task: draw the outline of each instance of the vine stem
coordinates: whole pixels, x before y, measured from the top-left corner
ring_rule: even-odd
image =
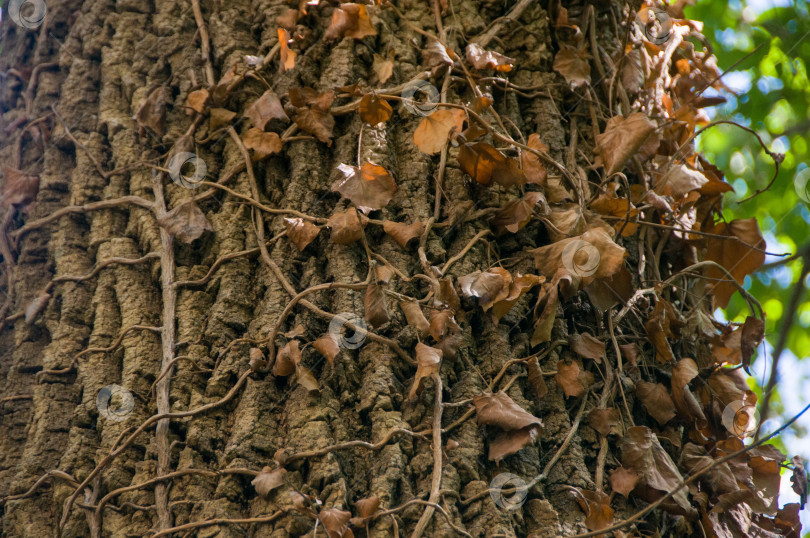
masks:
[[[432,517],[435,511],[435,506],[439,497],[441,487],[442,467],[442,439],[441,435],[442,429],[441,425],[443,405],[442,404],[442,382],[438,373],[434,373],[432,376],[435,388],[435,393],[433,427],[432,443],[433,449],[434,465],[432,475],[431,490],[427,505],[410,538],[417,538],[421,537]]]

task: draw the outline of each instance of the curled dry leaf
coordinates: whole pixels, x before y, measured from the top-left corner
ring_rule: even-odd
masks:
[[[4,184],[0,206],[5,209],[9,209],[13,206],[23,206],[32,202],[36,197],[38,193],[40,180],[38,176],[28,175],[21,171],[5,165],[3,169]]]
[[[385,168],[371,162],[367,162],[360,168],[345,164],[340,164],[337,169],[343,174],[343,178],[336,180],[332,186],[332,191],[337,192],[350,200],[364,213],[385,207],[391,199],[396,189],[395,181]]]
[[[295,244],[299,251],[303,251],[307,245],[313,241],[320,231],[319,227],[299,217],[293,218],[285,218],[284,223],[289,239]]]
[[[747,316],[742,328],[740,337],[741,359],[743,365],[747,372],[751,363],[751,359],[755,351],[764,338],[765,330],[764,322],[756,317]]]
[[[412,301],[400,301],[399,305],[405,315],[408,325],[415,328],[420,334],[425,335],[430,334],[430,325],[424,315],[418,302]]]
[[[287,472],[282,466],[272,470],[270,467],[264,467],[262,470],[251,482],[259,495],[265,496],[269,494],[269,492],[283,484],[284,477]]]
[[[363,121],[371,125],[376,125],[382,122],[387,122],[391,117],[393,110],[390,104],[386,101],[378,97],[374,94],[366,94],[360,101],[358,108],[358,113]]]
[[[588,415],[589,425],[595,430],[603,436],[607,436],[613,434],[620,434],[622,429],[621,414],[616,408],[594,408]]]
[[[335,508],[324,509],[318,514],[318,518],[327,532],[328,538],[348,538],[353,537],[353,532],[349,529],[348,524],[351,517],[351,513],[347,511],[343,511]]]
[[[328,219],[327,226],[332,229],[331,240],[337,244],[350,244],[360,239],[363,235],[363,231],[368,220],[368,218],[361,214],[358,215],[358,211],[350,207],[347,211],[334,214]]]
[[[272,372],[274,376],[281,377],[292,375],[296,371],[296,367],[300,362],[302,358],[297,339],[287,341],[284,347],[279,350],[274,363]]]
[[[459,278],[458,281],[462,294],[468,297],[475,297],[485,312],[491,308],[493,304],[506,298],[509,293],[509,286],[512,280],[512,275],[503,268],[496,267],[486,272],[476,271]]]
[[[645,328],[649,339],[653,345],[656,352],[656,357],[659,362],[666,363],[674,360],[674,355],[671,349],[667,338],[673,338],[674,334],[671,329],[671,314],[672,309],[665,300],[659,298],[653,311],[649,316],[645,324]]]
[[[496,393],[484,393],[474,396],[473,400],[476,410],[477,421],[479,425],[489,425],[496,426],[504,430],[516,430],[531,427],[542,427],[542,420],[526,411],[503,391]]]
[[[656,129],[657,125],[644,114],[639,112],[634,112],[626,118],[622,116],[615,116],[609,119],[604,132],[596,137],[596,151],[599,155],[599,160],[597,164],[604,166],[606,174],[610,176],[623,170],[625,164],[639,149]]]
[[[378,35],[371,22],[366,6],[361,4],[348,3],[344,3],[334,10],[330,24],[324,34],[324,39],[335,39],[341,37],[345,37],[357,39],[361,39],[367,36]]]
[[[420,221],[417,221],[409,225],[405,223],[400,223],[386,220],[383,224],[383,228],[386,234],[392,237],[398,244],[404,248],[407,248],[407,244],[413,239],[421,237],[425,230],[425,224]]]
[[[368,518],[375,514],[378,510],[380,505],[380,499],[376,496],[372,496],[367,498],[361,499],[355,502],[356,507],[358,512],[362,518]]]
[[[368,284],[364,298],[365,318],[373,328],[377,328],[391,320],[388,314],[383,287],[375,283]]]
[[[383,84],[392,76],[394,67],[394,58],[395,52],[392,48],[387,58],[381,55],[376,53],[373,56],[372,70],[374,74],[376,82],[380,84]]]
[[[610,505],[610,498],[604,493],[600,491],[590,491],[577,488],[578,493],[577,500],[586,516],[585,523],[586,527],[590,530],[600,530],[608,527],[613,523],[614,517],[614,512]]]
[[[475,181],[480,184],[486,185],[490,184],[497,170],[509,172],[509,166],[507,157],[491,145],[485,142],[479,142],[475,143],[464,143],[459,150],[457,157],[461,169],[466,173]]]
[[[490,222],[496,229],[498,235],[502,235],[506,233],[516,233],[527,225],[531,219],[535,208],[542,201],[541,210],[544,214],[547,210],[547,205],[544,197],[542,193],[538,191],[532,191],[524,194],[522,198],[508,203],[501,208],[493,217]]]
[[[707,259],[717,263],[729,271],[738,284],[742,285],[745,277],[758,269],[764,264],[766,243],[760,232],[756,219],[752,217],[748,219],[737,219],[728,223],[722,222],[707,231],[713,234],[728,237],[723,239],[710,237],[707,242]],[[717,282],[710,287],[717,307],[725,308],[734,292],[737,291],[737,286],[729,282],[725,273],[714,267],[707,267],[706,275],[710,282]]]
[[[636,222],[639,212],[629,199],[618,197],[615,193],[615,187],[607,193],[601,195],[590,204],[590,208],[594,211],[601,214],[620,218],[624,220],[616,222],[613,227],[617,232],[621,232],[622,236],[627,237],[635,235],[640,225]]]
[[[277,30],[279,46],[280,46],[280,57],[279,68],[280,72],[284,72],[293,69],[295,66],[296,53],[289,48],[290,36],[289,32],[283,28],[278,28]]]
[[[288,8],[287,11],[277,17],[276,18],[276,23],[281,27],[286,29],[290,31],[294,30],[297,22],[299,18],[302,13],[297,9]]]
[[[450,51],[441,43],[434,39],[430,39],[427,45],[422,51],[423,60],[432,70],[434,75],[448,67],[453,66],[454,62],[455,54]]]
[[[264,130],[268,122],[275,120],[280,120],[289,123],[289,119],[283,108],[280,100],[272,89],[268,89],[255,101],[245,110],[244,116],[250,120],[257,129]]]
[[[209,112],[209,132],[213,132],[221,128],[230,124],[232,120],[236,117],[236,113],[224,108],[211,108]]]
[[[588,358],[600,363],[606,358],[605,344],[587,332],[586,333],[570,335],[568,339],[571,349],[583,358]]]
[[[527,361],[528,381],[532,388],[537,401],[541,401],[548,392],[548,388],[545,382],[542,370],[540,369],[538,357],[532,357]]]
[[[452,335],[460,333],[461,329],[453,316],[453,311],[449,309],[436,309],[431,310],[429,322],[431,336],[437,341],[441,341],[445,335]]]
[[[460,109],[440,109],[433,112],[421,120],[414,133],[414,142],[419,150],[428,154],[437,154],[446,144],[451,132],[461,132],[466,115],[464,111]]]
[[[660,383],[651,383],[644,381],[640,381],[636,386],[636,394],[648,412],[661,426],[676,416],[675,405],[664,385]]]
[[[282,149],[282,143],[280,138],[277,133],[271,132],[265,132],[255,127],[251,127],[244,135],[243,140],[246,148],[254,151],[253,161],[259,161],[273,154],[280,153]]]
[[[548,278],[552,278],[560,268],[565,269],[571,276],[580,278],[584,286],[596,279],[610,277],[623,267],[625,253],[625,249],[616,244],[608,233],[602,228],[592,228],[579,236],[561,240],[553,244],[528,251],[534,258],[537,269]]]
[[[159,85],[150,90],[146,98],[140,106],[134,117],[140,129],[150,128],[155,134],[161,137],[165,134],[165,125],[167,110],[167,106],[170,99],[167,85]]]
[[[542,163],[540,157],[529,151],[525,150],[521,152],[521,162],[527,183],[532,183],[541,185],[545,184],[547,176],[547,172],[545,167]],[[531,148],[541,153],[547,153],[549,149],[547,145],[542,142],[538,134],[532,133],[529,137],[526,145]]]
[[[473,401],[476,409],[477,421],[479,425],[490,425],[498,427],[501,431],[489,444],[489,460],[498,461],[509,455],[513,454],[523,448],[537,437],[542,427],[542,421],[526,411],[515,402],[505,393],[501,391],[495,394],[485,393],[473,397]]]
[[[334,360],[340,352],[340,348],[338,343],[335,338],[331,333],[328,333],[315,340],[312,344],[315,349],[326,359],[331,366],[334,366]]]
[[[671,390],[674,403],[679,413],[685,417],[695,419],[698,426],[706,423],[706,418],[697,399],[690,389],[688,385],[698,374],[698,369],[694,360],[690,358],[685,358],[678,361],[672,370],[671,385]]]
[[[632,470],[622,467],[620,467],[612,471],[609,478],[612,490],[619,493],[625,497],[629,497],[629,495],[635,487],[640,476]]]
[[[573,361],[569,364],[562,360],[559,360],[557,368],[557,372],[555,379],[557,383],[563,391],[566,397],[578,397],[586,393],[586,386],[592,384],[594,375],[589,372],[582,370],[580,363]]]
[[[441,350],[426,345],[419,342],[416,346],[416,353],[417,369],[412,387],[409,392],[408,400],[413,400],[421,390],[422,386],[422,380],[438,372],[443,354]]]
[[[624,436],[621,449],[623,466],[634,471],[640,477],[638,482],[663,494],[674,490],[682,479],[682,477],[675,464],[661,445],[655,433],[645,426],[636,426],[628,429]],[[687,511],[690,506],[685,489],[680,489],[671,497],[680,506]]]
[[[545,277],[531,274],[524,275],[518,274],[509,285],[507,295],[493,304],[491,313],[494,323],[498,324],[501,318],[507,314],[522,296],[536,286],[545,282]]]
[[[185,201],[158,219],[159,225],[164,228],[172,235],[184,243],[190,243],[197,239],[206,231],[211,231],[212,228],[204,214],[194,202],[191,198]]]
[[[193,91],[188,94],[186,101],[187,106],[199,113],[203,113],[204,112],[210,96],[207,89],[203,88],[198,90]]]
[[[476,69],[482,69],[491,68],[499,72],[508,72],[513,69],[514,59],[508,57],[502,54],[493,51],[489,51],[484,49],[476,43],[470,43],[466,48],[466,60]]]
[[[331,146],[332,131],[335,124],[334,118],[330,112],[330,108],[334,98],[334,92],[330,90],[321,94],[311,88],[305,87],[303,88],[292,88],[289,92],[290,101],[299,111],[293,120],[299,128],[313,135],[321,141]]]
[[[691,192],[699,189],[709,182],[704,174],[684,164],[675,164],[669,168],[665,174],[656,182],[655,190],[658,194],[671,197],[677,200],[685,196]]]
[[[251,348],[249,352],[249,365],[252,371],[257,372],[264,370],[267,366],[267,362],[261,349],[257,348]]]
[[[584,50],[575,48],[568,46],[563,46],[558,52],[555,57],[553,65],[553,69],[563,76],[568,84],[573,87],[579,87],[590,83],[590,65],[588,61],[588,55]]]

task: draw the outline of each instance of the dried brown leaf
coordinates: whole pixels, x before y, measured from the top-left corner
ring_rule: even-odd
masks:
[[[466,115],[464,111],[460,109],[440,109],[433,112],[421,120],[414,133],[414,142],[419,150],[428,154],[436,154],[444,147],[452,131],[461,132]]]
[[[326,359],[331,366],[334,366],[334,360],[340,352],[340,348],[338,343],[335,338],[331,333],[328,333],[315,340],[312,344],[315,349]]]
[[[636,426],[628,429],[624,436],[621,449],[623,466],[634,471],[639,475],[641,483],[657,491],[666,493],[674,490],[683,478],[675,464],[661,445],[655,433],[645,426]],[[691,507],[684,489],[680,489],[672,495],[672,499],[686,511]]]
[[[760,232],[756,219],[752,217],[748,219],[738,219],[727,223],[722,222],[707,231],[716,235],[728,237],[730,239],[708,238],[706,259],[715,262],[727,269],[738,283],[742,285],[745,277],[758,269],[764,264],[766,243]],[[710,286],[716,306],[725,308],[734,292],[737,291],[737,286],[727,281],[728,278],[725,273],[714,267],[708,267],[706,271],[706,277],[717,283]],[[741,244],[736,238],[746,244]]]
[[[538,191],[531,191],[525,193],[523,197],[508,203],[501,208],[493,217],[490,222],[500,236],[506,233],[516,233],[530,222],[536,206],[541,202],[541,213],[547,212],[547,205],[544,197],[542,193]]]
[[[271,132],[265,132],[255,127],[251,127],[244,135],[243,140],[246,148],[254,151],[253,161],[259,161],[273,154],[280,153],[282,149],[282,143],[280,138],[277,133]]]
[[[588,54],[583,50],[565,46],[559,50],[555,57],[553,65],[553,69],[563,76],[568,84],[573,87],[579,87],[590,83],[590,65],[588,61]]]
[[[368,284],[364,298],[365,318],[373,328],[377,328],[391,320],[388,313],[385,299],[385,295],[383,287],[375,283]]]
[[[399,305],[405,315],[408,325],[415,328],[420,334],[425,335],[430,334],[430,325],[423,313],[418,303],[414,301],[400,301]]]
[[[476,43],[469,43],[466,48],[466,60],[476,69],[483,69],[490,68],[500,72],[507,72],[511,71],[513,67],[514,59],[508,57],[502,54],[493,51],[489,51],[484,49]]]
[[[262,470],[251,482],[258,494],[264,496],[268,495],[270,491],[282,485],[284,481],[284,477],[287,472],[282,466],[272,470],[270,467],[264,467]]]
[[[295,244],[299,251],[303,251],[307,245],[313,241],[320,231],[319,227],[299,217],[293,218],[285,218],[284,223],[289,239]]]
[[[204,214],[194,202],[190,199],[185,201],[158,219],[159,225],[166,229],[169,233],[184,243],[190,243],[197,239],[206,231],[212,231],[213,229]]]
[[[568,339],[571,349],[583,358],[588,358],[600,363],[606,358],[605,344],[587,332],[585,333],[570,335]]]
[[[21,171],[5,165],[3,169],[4,184],[0,206],[5,209],[9,209],[13,206],[23,206],[28,204],[35,200],[39,190],[40,180],[38,176],[34,176],[28,175]]]
[[[651,383],[644,381],[640,381],[636,386],[636,394],[648,412],[661,426],[676,416],[675,405],[664,385],[660,383]]]
[[[384,231],[394,239],[398,244],[404,248],[407,248],[408,243],[413,239],[421,237],[425,230],[425,224],[420,221],[417,221],[409,225],[405,223],[400,223],[386,220],[383,224]]]
[[[413,400],[421,389],[423,379],[429,377],[433,374],[438,372],[443,354],[441,350],[421,343],[416,344],[416,352],[417,370],[415,376],[414,382],[409,392],[408,400]]]
[[[347,211],[334,214],[329,218],[327,224],[332,230],[331,238],[334,243],[339,244],[350,244],[360,239],[363,235],[363,230],[368,220],[364,215],[358,216],[358,211],[350,207]]]
[[[600,158],[600,163],[604,166],[606,174],[610,176],[623,170],[625,163],[632,157],[654,132],[657,126],[655,122],[651,121],[644,113],[635,112],[626,117],[620,116],[615,116],[609,119],[604,132],[596,137],[596,150]]]
[[[344,3],[334,10],[330,24],[324,34],[324,39],[335,39],[341,37],[345,37],[357,39],[361,39],[367,36],[378,35],[371,22],[366,6],[361,4],[348,3]]]
[[[358,108],[358,113],[363,121],[371,125],[376,125],[382,122],[387,122],[391,117],[393,110],[390,104],[386,101],[378,97],[374,94],[366,94],[360,101]]]
[[[272,89],[268,89],[255,101],[245,110],[244,116],[248,118],[257,129],[264,130],[268,122],[272,120],[280,120],[285,122],[289,122],[289,118],[285,112],[279,98]]]
[[[371,162],[367,162],[360,168],[345,164],[340,164],[337,169],[343,174],[342,178],[335,181],[332,186],[332,192],[338,192],[365,213],[385,207],[391,199],[397,187],[393,178],[385,168]]]
[[[631,493],[638,481],[639,477],[633,470],[620,467],[612,471],[609,478],[612,490],[626,497]]]

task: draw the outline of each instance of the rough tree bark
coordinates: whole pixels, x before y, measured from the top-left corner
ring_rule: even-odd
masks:
[[[440,267],[491,226],[485,208],[496,208],[516,197],[509,189],[473,186],[453,158],[432,157],[416,150],[412,137],[420,118],[395,105],[394,118],[383,127],[365,126],[356,113],[337,115],[331,146],[308,137],[285,140],[282,152],[253,165],[256,185],[245,168],[244,152],[229,131],[207,132],[208,122],[185,106],[190,91],[210,86],[235,65],[244,70],[246,56],[273,53],[268,64],[233,90],[223,106],[239,114],[233,123],[240,134],[248,127],[240,115],[269,86],[281,97],[294,87],[310,86],[320,91],[358,83],[372,86],[374,54],[396,57],[390,89],[424,72],[420,51],[427,41],[416,29],[443,36],[458,52],[476,35],[516,61],[510,81],[524,90],[506,92],[489,82],[504,130],[517,139],[538,132],[553,158],[574,170],[591,166],[576,144],[592,145],[605,124],[593,125],[588,94],[606,101],[608,85],[594,83],[595,93],[571,92],[551,67],[558,46],[549,13],[558,3],[454,0],[439,3],[441,29],[431,2],[396,0],[398,9],[372,8],[377,37],[325,40],[333,5],[313,6],[296,42],[296,68],[279,73],[276,19],[290,8],[286,0],[174,1],[52,0],[43,26],[28,31],[3,18],[0,154],[4,163],[40,178],[35,203],[17,209],[4,207],[6,237],[0,299],[4,304],[0,344],[0,519],[4,536],[140,536],[209,519],[248,520],[188,528],[193,536],[301,536],[314,531],[315,518],[292,510],[299,492],[356,515],[355,500],[377,495],[384,510],[429,497],[440,509],[417,502],[368,524],[370,536],[406,535],[424,526],[424,536],[516,536],[555,537],[585,532],[584,515],[570,488],[602,489],[605,469],[618,466],[617,438],[604,441],[581,417],[600,403],[599,384],[583,398],[567,398],[549,376],[547,396],[537,399],[520,364],[510,364],[496,386],[545,423],[538,440],[497,465],[487,459],[487,437],[466,404],[440,406],[441,447],[431,445],[437,395],[444,404],[461,402],[483,392],[509,361],[540,351],[540,369],[552,373],[572,350],[556,343],[573,331],[609,336],[606,319],[583,294],[562,302],[550,342],[531,348],[532,312],[537,293],[528,293],[498,325],[479,309],[460,322],[463,338],[455,359],[441,362],[439,395],[435,376],[413,401],[406,401],[416,368],[383,339],[368,338],[358,349],[343,349],[331,366],[308,344],[328,331],[330,312],[364,316],[364,285],[310,293],[281,318],[293,294],[322,283],[364,283],[370,268],[363,242],[337,246],[325,230],[301,253],[288,239],[274,240],[285,228],[282,214],[254,212],[247,199],[325,219],[350,205],[330,190],[338,164],[374,161],[391,171],[399,186],[390,204],[374,218],[409,222],[447,221],[455,209],[475,204],[471,219],[429,232],[424,245],[426,264]],[[535,273],[532,261],[510,255],[548,243],[543,223],[536,218],[519,233],[477,240],[447,272],[454,279],[505,260],[513,273]],[[250,369],[251,347],[271,356],[300,324],[304,364],[315,376],[320,390],[312,393],[292,379]],[[208,181],[221,182],[241,197],[207,186],[186,190],[160,170],[175,142],[188,132],[197,138],[192,150],[207,164]],[[595,38],[604,60],[622,50],[635,6],[595,3]],[[194,195],[212,230],[185,244],[158,225],[157,218]],[[415,243],[402,249],[378,225],[365,228],[368,247],[408,276],[423,270]],[[506,471],[529,481],[543,472],[520,509],[504,510],[486,493],[492,479]],[[389,296],[390,321],[375,331],[412,357],[418,335]],[[156,88],[163,88],[168,102],[165,134],[141,127],[133,117]],[[114,383],[133,395],[132,410],[120,420],[98,408],[99,390]],[[264,497],[250,483],[265,466],[275,468],[274,455],[287,469],[283,484]],[[394,277],[389,290],[419,298],[430,291],[423,281]],[[378,443],[394,428],[405,428],[374,448],[355,446],[297,458],[299,454],[354,440]],[[589,4],[567,4],[569,21],[589,33]],[[644,503],[613,500],[617,518],[634,513]],[[656,425],[628,394],[636,425]],[[627,267],[637,274],[639,247],[629,238]],[[657,510],[645,518],[651,529],[668,517]],[[436,205],[436,180],[442,169],[444,198]],[[458,86],[449,84],[446,101],[459,102]],[[133,436],[139,426],[158,413],[178,414],[152,421]],[[689,533],[669,521],[663,524],[672,535]],[[23,311],[38,299],[46,305],[40,313]],[[500,19],[519,4],[519,21]],[[267,250],[258,249],[256,214]],[[433,462],[442,461],[439,492]],[[282,319],[272,347],[265,340]],[[122,199],[111,208],[97,202]],[[617,364],[608,340],[610,362]]]

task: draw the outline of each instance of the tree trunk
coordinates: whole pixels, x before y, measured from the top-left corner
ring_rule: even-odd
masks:
[[[354,111],[355,96],[339,96],[332,108],[336,123],[328,145],[276,118],[264,129],[282,134],[283,150],[245,168],[247,150],[238,141],[253,124],[242,113],[270,87],[294,117],[286,96],[292,88],[311,87],[320,92],[357,83],[392,95],[428,68],[420,53],[429,40],[417,29],[442,37],[457,54],[473,39],[514,59],[510,92],[488,80],[478,85],[494,97],[493,126],[519,141],[537,132],[554,160],[572,172],[565,187],[588,194],[589,149],[610,115],[623,107],[606,60],[623,51],[634,8],[598,2],[590,25],[588,4],[567,5],[568,25],[554,26],[560,12],[558,3],[451,0],[450,5],[398,0],[397,7],[368,7],[377,36],[325,38],[335,6],[308,6],[292,33],[295,67],[280,71],[276,18],[290,8],[285,0],[159,2],[53,0],[41,26],[25,30],[3,14],[2,162],[40,180],[34,203],[4,204],[3,325],[0,335],[0,518],[6,536],[142,536],[176,527],[201,536],[296,536],[342,532],[330,508],[362,515],[355,501],[373,496],[391,513],[351,525],[356,536],[564,536],[589,530],[573,489],[608,491],[606,473],[620,464],[618,435],[601,436],[584,417],[624,390],[635,426],[659,426],[636,402],[610,339],[609,319],[581,292],[561,301],[550,341],[532,347],[536,302],[549,286],[524,293],[498,324],[467,296],[455,310],[461,336],[455,358],[446,346],[438,376],[427,373],[411,399],[417,342],[434,340],[408,324],[397,303],[404,295],[423,300],[424,307],[454,302],[432,271],[458,256],[441,276],[452,280],[502,264],[514,275],[539,273],[524,251],[550,243],[546,225],[535,217],[520,232],[486,236],[493,210],[519,197],[515,187],[475,185],[459,166],[454,144],[433,157],[417,150],[412,137],[423,116],[392,100],[394,115],[385,125],[369,126]],[[365,228],[365,240],[338,245],[322,220],[353,207],[331,189],[341,163],[359,166],[368,160],[385,167],[397,181],[393,198]],[[497,463],[487,457],[498,427],[479,425],[469,398],[503,389],[518,405],[543,421],[537,440]],[[553,376],[560,361],[580,360],[568,346],[568,335],[587,331],[607,342],[607,363],[578,362],[597,379],[582,396],[567,397]],[[551,66],[564,32],[572,32],[581,28],[591,57],[593,91],[569,88]],[[368,319],[375,294],[382,292],[390,320],[355,334],[339,333],[340,353],[328,362],[310,343],[342,325],[338,314]],[[186,189],[168,170],[171,157],[185,148],[206,164],[208,184]],[[315,219],[321,233],[302,251],[283,233],[292,209]],[[404,248],[384,232],[379,220],[429,223],[434,227]],[[432,73],[443,102],[472,103],[463,71],[456,80]],[[186,231],[159,224],[192,196],[208,224],[184,221]],[[513,360],[536,354],[549,391],[539,398],[524,364]],[[524,501],[497,487],[506,472],[531,485]],[[650,528],[666,526],[668,535],[690,534],[658,509],[644,519]],[[365,286],[374,266],[398,268],[383,291]],[[612,501],[616,522],[645,505],[616,494]],[[616,239],[627,249],[629,273],[639,273],[638,237]],[[394,54],[393,77],[381,85],[371,65]],[[213,94],[201,113],[192,109],[189,94],[204,87]],[[216,108],[237,112],[232,128],[212,126]],[[281,475],[256,475],[284,467],[283,482],[262,495],[260,485]],[[293,300],[294,295],[327,282],[357,285],[319,289]],[[645,241],[654,246],[669,232],[649,228]],[[268,59],[248,76],[247,54]],[[239,80],[226,90],[231,67]],[[560,171],[548,166],[549,177],[560,179]],[[515,8],[518,20],[503,19]]]

